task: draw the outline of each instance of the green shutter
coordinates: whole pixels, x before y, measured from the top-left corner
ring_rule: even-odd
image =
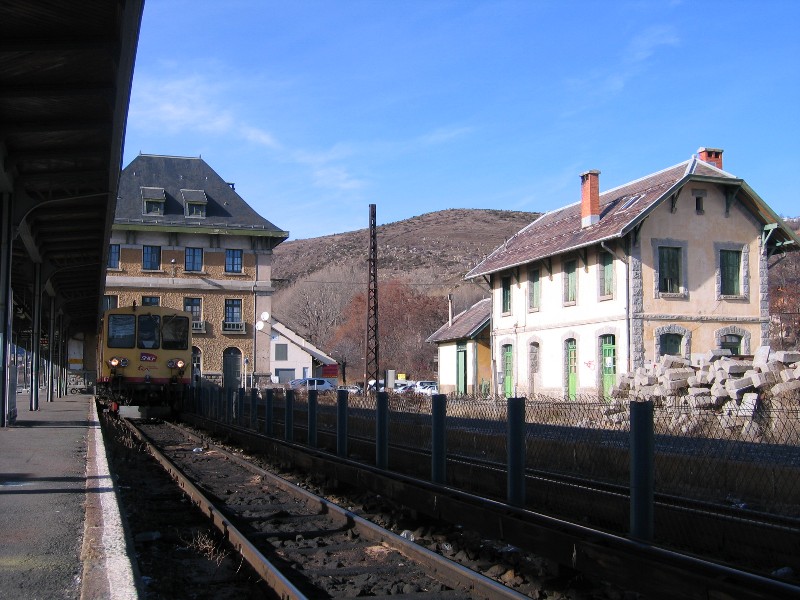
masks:
[[[538,309],[540,306],[540,273],[539,269],[533,269],[529,271],[529,309]]]
[[[602,283],[603,287],[602,294],[604,296],[609,296],[613,295],[613,257],[607,252],[601,252],[601,261],[603,281]]]
[[[674,247],[659,247],[659,291],[665,293],[680,293],[681,259],[681,249]]]
[[[501,281],[502,285],[502,312],[507,313],[511,311],[511,277],[503,277]]]
[[[730,250],[720,250],[721,295],[740,295],[740,274],[741,252]]]

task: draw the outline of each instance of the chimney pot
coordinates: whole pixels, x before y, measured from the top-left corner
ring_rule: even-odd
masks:
[[[697,150],[699,158],[703,161],[713,165],[721,170],[723,169],[723,161],[722,159],[723,149],[702,147]]]
[[[599,186],[599,170],[590,170],[581,174],[581,223],[582,227],[587,227],[595,224],[599,222],[600,218]]]

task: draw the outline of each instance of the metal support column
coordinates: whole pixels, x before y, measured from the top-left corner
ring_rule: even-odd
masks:
[[[40,263],[34,263],[34,288],[32,314],[33,321],[31,335],[31,346],[32,358],[30,388],[30,403],[29,410],[34,411],[39,411],[39,386],[41,351],[41,319],[42,269]]]
[[[46,402],[53,402],[54,386],[58,371],[57,366],[55,361],[57,354],[55,350],[56,339],[55,330],[55,298],[51,296],[49,306],[48,348],[47,368],[46,381],[47,389]]]
[[[507,421],[508,432],[507,441],[507,500],[510,505],[522,508],[525,504],[525,398],[507,398]]]
[[[379,387],[378,382],[380,373],[379,366],[378,310],[377,250],[376,225],[376,204],[369,204],[369,236],[368,277],[367,306],[365,344],[364,394],[369,393],[369,380],[374,380],[377,392]]]
[[[10,386],[8,368],[12,334],[12,320],[13,312],[12,308],[11,281],[12,242],[12,202],[10,193],[2,193],[1,198],[0,217],[0,357],[3,367],[0,373],[0,399],[2,406],[0,413],[0,427],[7,427],[9,423],[9,409],[10,403],[9,392],[14,386]],[[15,415],[11,415],[12,420]]]
[[[651,401],[630,403],[630,513],[630,538],[643,542],[652,542],[654,526],[654,456],[653,405]]]

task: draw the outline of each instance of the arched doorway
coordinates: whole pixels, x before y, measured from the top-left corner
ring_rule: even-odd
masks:
[[[223,388],[228,389],[239,389],[242,385],[242,353],[238,348],[230,347],[223,352]]]

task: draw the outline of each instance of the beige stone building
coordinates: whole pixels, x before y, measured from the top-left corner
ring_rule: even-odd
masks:
[[[800,240],[745,181],[722,169],[722,149],[701,148],[691,159],[601,193],[598,170],[581,174],[580,201],[542,215],[483,260],[466,277],[486,279],[492,288],[491,339],[494,390],[507,396],[543,393],[566,397],[608,395],[619,373],[629,372],[658,360],[662,355],[678,355],[695,362],[711,349],[724,348],[745,356],[769,340],[768,268],[775,253],[798,250]]]
[[[180,308],[193,314],[193,372],[205,381],[229,387],[241,387],[246,381],[260,388],[270,382],[273,373],[270,352],[271,276],[272,250],[289,235],[255,212],[236,192],[233,184],[227,183],[200,158],[139,155],[121,173],[117,204],[110,242],[105,291],[107,306],[158,305]],[[254,325],[261,319],[267,326],[259,330]]]

